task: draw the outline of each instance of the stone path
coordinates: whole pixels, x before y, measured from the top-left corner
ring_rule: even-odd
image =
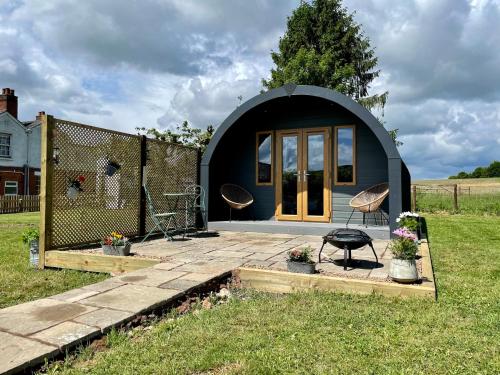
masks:
[[[181,297],[192,289],[230,273],[234,269],[244,265],[276,269],[286,269],[285,259],[288,250],[309,245],[317,251],[321,242],[321,236],[307,236],[249,233],[221,232],[219,237],[195,238],[184,241],[167,242],[163,240],[156,240],[140,245],[134,245],[134,251],[140,256],[156,256],[163,261],[152,267],[113,277],[103,282],[68,291],[58,295],[10,307],[0,310],[0,374],[11,373],[42,363],[45,358],[49,359],[82,342],[101,335],[112,327],[133,319],[137,315],[161,306]],[[375,241],[374,245],[383,267],[373,268],[373,255],[368,248],[353,252],[353,256],[369,266],[344,271],[334,263],[321,263],[317,268],[331,273],[340,272],[345,276],[365,278],[369,277],[386,278],[388,257],[385,249],[387,241]],[[342,254],[328,244],[324,252],[325,256],[342,258]]]

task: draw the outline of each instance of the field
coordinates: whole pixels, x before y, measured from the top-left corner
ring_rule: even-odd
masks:
[[[439,213],[443,212],[482,215],[493,215],[500,216],[500,178],[484,178],[480,179],[460,179],[428,180],[419,180],[411,182],[416,185],[417,197],[416,202],[418,211],[430,213]],[[457,197],[458,205],[458,210],[455,210],[453,202],[453,185],[458,184],[458,193]]]
[[[314,374],[496,374],[500,373],[499,343],[500,339],[500,233],[500,216],[428,215],[427,219],[438,290],[438,302],[419,299],[403,299],[315,292],[282,296],[249,292],[211,310],[201,310],[179,317],[174,313],[144,330],[137,330],[131,335],[126,332],[112,332],[103,343],[82,350],[78,355],[51,365],[47,372],[59,374],[263,374],[291,373]]]
[[[31,225],[38,225],[39,219],[39,212],[33,213],[5,214],[0,215],[0,308],[52,295],[85,285],[100,281],[108,277],[104,274],[89,273],[67,270],[48,270],[40,271],[29,266],[29,251],[21,240],[21,234],[23,230]]]

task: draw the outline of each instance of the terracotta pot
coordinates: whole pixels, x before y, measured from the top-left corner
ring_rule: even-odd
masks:
[[[415,260],[392,259],[390,265],[389,276],[395,281],[402,283],[412,283],[418,280],[418,274]]]
[[[289,272],[297,273],[310,274],[314,274],[315,272],[315,263],[297,262],[291,261],[287,261],[287,268]]]
[[[130,243],[125,244],[127,245],[120,246],[106,245],[102,245],[103,252],[105,255],[126,256],[130,255],[130,251],[131,245]]]

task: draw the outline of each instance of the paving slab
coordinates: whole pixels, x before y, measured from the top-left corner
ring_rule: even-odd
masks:
[[[83,288],[79,288],[77,289],[69,290],[69,291],[56,295],[49,297],[51,299],[68,302],[75,302],[88,297],[95,295],[99,293],[99,291],[88,289]]]
[[[176,279],[171,281],[170,281],[163,284],[159,286],[160,288],[173,289],[174,289],[186,292],[200,285],[200,281],[184,279]]]
[[[79,301],[80,304],[84,304],[89,306],[109,308],[124,311],[139,313],[145,310],[154,308],[160,305],[166,301],[180,294],[179,290],[173,290],[140,285],[127,284],[122,286],[83,300]]]
[[[118,281],[130,284],[138,285],[151,286],[158,286],[164,283],[177,278],[186,274],[186,272],[157,269],[147,268],[127,273],[123,276],[115,277]]]
[[[53,356],[59,353],[59,349],[55,346],[49,345],[30,339],[14,335],[0,331],[0,374],[12,374],[21,371],[29,366],[33,366],[43,362],[45,358]]]
[[[181,271],[193,272],[198,273],[208,273],[210,274],[215,273],[219,273],[221,274],[232,271],[235,268],[241,266],[244,262],[244,260],[238,259],[232,259],[234,260],[222,261],[215,261],[217,260],[209,261],[201,261],[189,263],[176,268],[176,270]]]
[[[133,318],[136,314],[129,312],[102,308],[79,316],[73,319],[74,322],[81,323],[90,326],[98,327],[103,333],[112,327],[120,325],[125,322]]]
[[[252,252],[243,251],[239,251],[219,250],[208,252],[207,255],[215,257],[226,258],[242,258],[248,256],[252,254]]]
[[[260,253],[256,252],[245,257],[245,259],[260,260],[267,260],[271,258],[275,255],[271,253]]]
[[[202,284],[209,281],[219,277],[222,274],[218,272],[210,273],[205,273],[191,272],[193,273],[188,273],[176,280],[186,280],[195,281],[199,283],[197,284]]]
[[[9,332],[22,335],[28,335],[51,327],[57,324],[74,318],[85,313],[96,310],[96,307],[82,305],[78,303],[69,303],[47,298],[13,306],[0,310],[0,329]]]
[[[96,327],[92,327],[84,324],[68,321],[62,323],[32,335],[29,337],[36,339],[55,345],[63,351],[69,344],[73,345],[77,345],[96,336],[101,333],[101,329]]]
[[[92,284],[82,287],[82,289],[90,290],[100,292],[104,292],[121,286],[125,284],[126,283],[120,282],[115,278],[111,278],[98,283]]]

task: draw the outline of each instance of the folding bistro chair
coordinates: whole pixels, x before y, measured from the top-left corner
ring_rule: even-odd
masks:
[[[141,243],[145,241],[154,231],[159,230],[164,234],[164,238],[167,238],[168,240],[172,240],[172,237],[169,233],[170,226],[176,214],[173,212],[160,213],[156,213],[150,193],[146,186],[144,184],[144,188],[147,205],[148,211],[151,219],[155,225],[143,239]],[[170,228],[175,230],[175,227]]]
[[[202,230],[208,230],[205,201],[205,192],[204,188],[200,185],[190,185],[185,189],[185,193],[190,195],[187,198],[186,223],[188,222],[188,215],[193,213],[195,222],[195,228],[196,226],[196,221],[198,212],[201,216],[203,221],[203,226]]]

